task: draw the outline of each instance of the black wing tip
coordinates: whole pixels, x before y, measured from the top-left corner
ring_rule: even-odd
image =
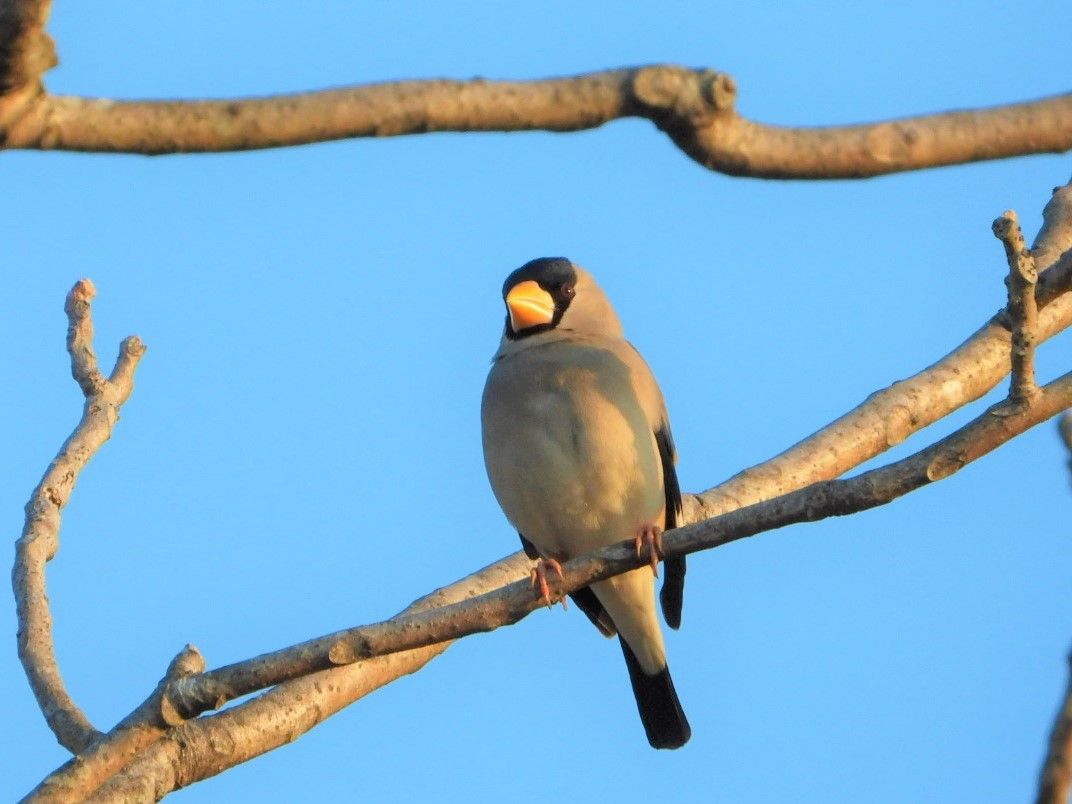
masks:
[[[639,712],[650,746],[659,749],[676,749],[686,744],[691,736],[691,728],[683,711],[667,667],[654,675],[645,674],[635,656],[624,640],[620,640]]]

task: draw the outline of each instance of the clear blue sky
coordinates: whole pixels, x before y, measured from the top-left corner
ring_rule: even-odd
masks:
[[[498,290],[505,274],[533,256],[567,255],[596,273],[664,387],[681,456],[682,487],[696,492],[780,451],[891,382],[914,373],[955,346],[1003,303],[1004,259],[989,222],[1012,206],[1033,236],[1050,189],[1072,176],[1069,157],[1037,157],[854,182],[785,183],[730,179],[696,167],[646,122],[625,120],[585,134],[435,135],[232,155],[160,158],[7,152],[0,159],[4,279],[1,516],[13,541],[27,496],[81,411],[64,348],[63,294],[82,275],[97,283],[97,348],[110,365],[120,338],[136,331],[150,345],[116,434],[83,474],[63,521],[62,548],[48,575],[61,666],[74,697],[104,729],[142,700],[181,645],[194,642],[216,666],[345,626],[376,620],[518,547],[487,486],[479,446],[478,399],[503,318]],[[1064,454],[1048,424],[944,482],[873,513],[768,534],[691,558],[683,630],[668,637],[669,658],[695,737],[681,752],[653,752],[644,741],[619,651],[575,612],[539,612],[516,627],[462,641],[420,673],[370,696],[292,745],[175,796],[177,801],[288,800],[330,795],[379,801],[496,801],[523,795],[559,800],[772,802],[1007,802],[1030,798],[1072,640],[1069,515],[1072,504]],[[56,3],[52,25],[63,65],[47,77],[52,91],[118,97],[220,97],[412,77],[538,77],[660,61],[724,69],[738,78],[743,113],[783,125],[849,122],[1026,99],[1068,90],[1068,2],[840,4],[783,3],[479,4],[104,2]],[[17,798],[65,758],[35,707],[15,655],[13,606],[7,605],[1,663],[0,800]],[[1043,379],[1069,369],[1072,351],[1061,337],[1040,353]],[[917,449],[953,427],[949,421],[919,435],[895,454]]]

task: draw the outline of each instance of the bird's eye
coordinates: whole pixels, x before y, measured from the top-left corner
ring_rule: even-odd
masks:
[[[562,294],[567,298],[574,298],[576,291],[575,286],[571,285],[565,285],[562,289]]]

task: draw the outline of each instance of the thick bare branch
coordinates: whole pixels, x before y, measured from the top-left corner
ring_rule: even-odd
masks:
[[[56,660],[45,582],[45,565],[58,551],[61,510],[68,500],[80,471],[109,437],[119,417],[119,410],[131,393],[134,370],[145,348],[137,338],[127,338],[121,346],[119,359],[111,380],[105,380],[99,372],[91,340],[90,304],[95,291],[91,282],[83,278],[69,293],[65,307],[69,319],[68,342],[73,374],[86,398],[81,421],[61,448],[26,505],[24,530],[16,545],[16,556],[12,579],[17,608],[19,654],[31,686],[46,719],[60,743],[73,752],[82,751],[100,735],[66,692]]]
[[[724,73],[662,64],[531,81],[444,80],[404,81],[260,98],[172,101],[124,101],[41,95],[7,122],[4,143],[10,148],[158,154],[250,150],[350,138],[394,136],[446,131],[580,131],[628,116],[648,119],[665,131],[686,154],[709,169],[736,176],[794,179],[857,178],[945,165],[1072,149],[1072,94],[983,109],[955,111],[862,125],[787,128],[750,121],[734,111],[736,83]]]
[[[1003,311],[990,320],[955,350],[916,375],[871,395],[859,406],[776,457],[744,471],[699,495],[686,495],[684,522],[695,522],[821,481],[838,477],[991,390],[1010,372],[1010,319]],[[1072,294],[1066,293],[1072,284],[1072,184],[1057,188],[1043,211],[1044,224],[1032,248],[1041,271],[1038,291],[1039,309],[1036,341],[1040,343],[1072,325]]]

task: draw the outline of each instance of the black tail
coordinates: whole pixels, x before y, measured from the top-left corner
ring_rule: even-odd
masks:
[[[619,637],[640,715],[649,742],[653,747],[673,749],[683,746],[691,737],[691,729],[681,706],[667,666],[653,676],[645,674],[631,648]]]

